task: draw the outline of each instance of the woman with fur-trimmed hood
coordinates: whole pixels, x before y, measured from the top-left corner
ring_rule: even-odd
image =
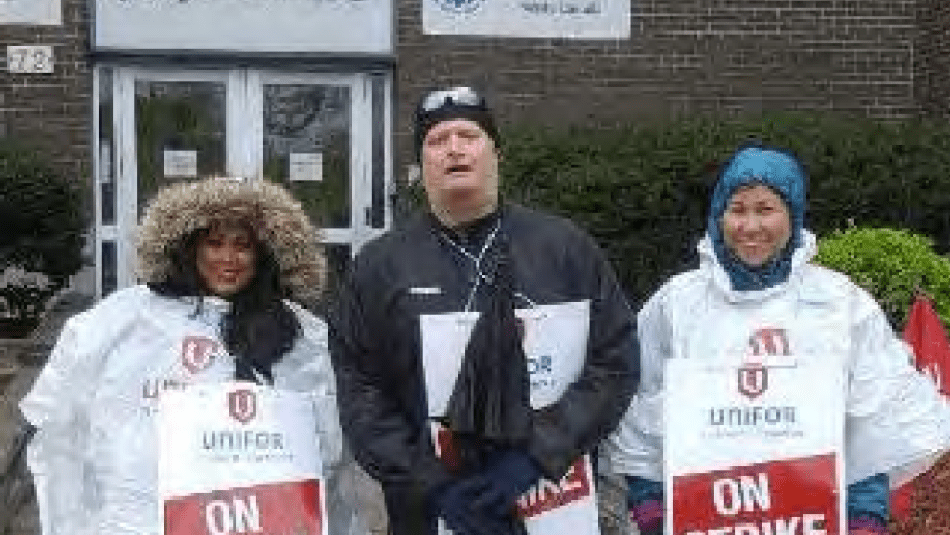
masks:
[[[345,460],[335,398],[335,384],[328,354],[326,324],[298,304],[311,303],[320,296],[325,278],[325,259],[317,241],[318,236],[298,202],[283,188],[266,180],[214,178],[173,185],[158,193],[146,210],[138,232],[139,275],[143,284],[117,291],[88,310],[68,320],[41,375],[19,407],[37,431],[27,453],[36,486],[44,535],[113,534],[162,535],[158,482],[157,409],[161,392],[191,384],[248,381],[280,390],[313,393],[321,459],[328,489],[327,504],[330,533],[352,533],[356,526],[351,484],[354,464]]]

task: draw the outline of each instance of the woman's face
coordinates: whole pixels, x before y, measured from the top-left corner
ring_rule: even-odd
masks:
[[[244,288],[254,276],[257,258],[257,254],[255,242],[248,229],[240,226],[218,224],[199,236],[197,247],[197,270],[208,291],[217,296],[226,298],[232,296]]]
[[[767,186],[758,184],[738,189],[730,199],[722,218],[722,231],[726,246],[744,263],[753,267],[761,266],[777,255],[787,244],[791,235],[791,222],[789,210],[780,196]]]

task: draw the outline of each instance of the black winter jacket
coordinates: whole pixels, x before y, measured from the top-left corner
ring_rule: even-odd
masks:
[[[421,526],[432,522],[424,506],[427,494],[453,477],[433,452],[426,409],[424,379],[421,361],[419,315],[463,311],[477,277],[474,261],[459,251],[455,236],[427,213],[367,244],[357,256],[330,315],[330,340],[339,388],[338,399],[344,433],[360,464],[382,484],[394,535],[415,535],[429,531]],[[592,451],[621,419],[639,380],[639,352],[634,318],[607,260],[591,238],[568,220],[507,203],[500,210],[500,231],[508,241],[516,291],[526,298],[519,306],[591,300],[591,314],[587,357],[581,374],[556,404],[534,411],[534,427],[528,452],[549,477],[558,479],[581,454]],[[489,300],[476,290],[472,309],[483,310]],[[482,265],[492,265],[490,245]]]

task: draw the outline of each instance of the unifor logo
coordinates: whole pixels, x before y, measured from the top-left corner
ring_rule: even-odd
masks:
[[[242,424],[246,424],[256,416],[257,410],[257,399],[254,391],[247,389],[242,389],[233,391],[228,393],[228,407],[230,416]]]
[[[181,357],[183,365],[190,373],[195,374],[207,369],[213,361],[214,355],[217,348],[217,342],[209,338],[196,336],[185,336],[182,341],[181,352]]]
[[[768,387],[768,371],[766,367],[758,363],[746,363],[738,369],[738,389],[740,393],[751,399],[755,398],[762,394]]]
[[[471,14],[477,11],[481,7],[485,0],[433,0],[440,9],[444,11],[456,14]]]

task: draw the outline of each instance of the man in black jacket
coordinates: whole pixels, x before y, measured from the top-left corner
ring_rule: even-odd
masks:
[[[499,200],[498,133],[492,113],[482,96],[471,88],[459,87],[427,93],[416,110],[416,146],[430,210],[367,245],[358,253],[331,314],[331,346],[339,387],[338,397],[343,430],[359,462],[382,486],[393,535],[432,535],[438,518],[457,535],[499,535],[524,533],[524,524],[516,517],[516,499],[541,478],[557,481],[617,425],[639,380],[639,353],[633,317],[610,266],[591,238],[569,221]],[[564,310],[583,312],[570,329],[545,327],[547,332],[529,335],[533,318],[559,314]],[[582,341],[563,355],[537,355],[525,346],[555,340],[549,347],[571,346],[561,339]],[[432,429],[449,429],[450,442],[432,438],[445,436]],[[461,345],[453,326],[466,324]]]

